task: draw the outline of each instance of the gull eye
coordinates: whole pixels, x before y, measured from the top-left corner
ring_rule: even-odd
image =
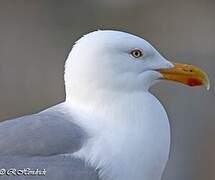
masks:
[[[138,49],[133,49],[135,50],[132,50],[130,54],[135,58],[139,58],[143,56],[143,55],[142,51]]]

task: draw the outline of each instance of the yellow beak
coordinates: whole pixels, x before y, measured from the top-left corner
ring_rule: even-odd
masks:
[[[162,74],[164,79],[175,81],[191,86],[199,86],[204,85],[208,91],[210,87],[210,83],[207,74],[199,68],[195,66],[186,64],[173,63],[174,67],[172,68],[166,69],[162,69],[156,70]]]

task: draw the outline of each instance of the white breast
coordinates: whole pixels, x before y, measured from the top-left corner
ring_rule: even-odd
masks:
[[[111,98],[110,96],[105,99],[103,103],[94,104],[89,106],[89,112],[100,116],[92,119],[93,115],[87,117],[91,117],[83,122],[83,118],[79,123],[93,136],[76,155],[79,157],[83,158],[94,166],[100,169],[100,175],[102,180],[160,180],[161,176],[166,164],[168,158],[170,142],[170,131],[169,122],[165,111],[163,107],[160,103],[154,96],[147,92],[143,92],[139,93],[138,92],[131,94],[127,94],[115,95]]]

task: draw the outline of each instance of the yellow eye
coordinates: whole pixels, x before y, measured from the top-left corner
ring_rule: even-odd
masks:
[[[138,49],[135,49],[131,51],[131,55],[135,58],[139,58],[143,56],[143,55],[142,51]]]

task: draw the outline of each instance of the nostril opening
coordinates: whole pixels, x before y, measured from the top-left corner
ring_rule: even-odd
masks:
[[[183,69],[183,71],[188,72],[193,72],[193,70],[191,69]]]

